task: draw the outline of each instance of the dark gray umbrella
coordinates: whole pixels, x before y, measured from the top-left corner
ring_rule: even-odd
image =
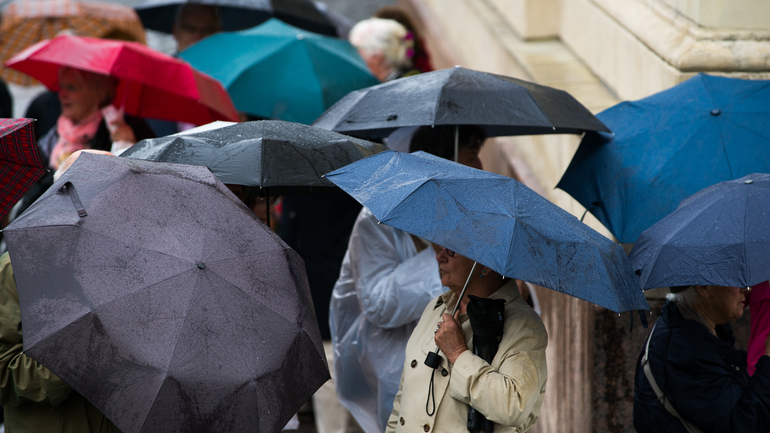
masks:
[[[325,5],[320,5],[310,0],[147,0],[135,8],[145,28],[167,33],[172,33],[176,14],[179,7],[189,2],[217,6],[221,15],[222,27],[223,31],[235,31],[244,30],[260,24],[272,18],[277,18],[289,24],[302,29],[329,36],[339,36],[348,29],[347,22],[337,14],[330,13]]]
[[[277,432],[329,377],[302,260],[248,210],[206,168],[89,154],[83,154],[58,182],[5,230],[19,291],[26,354],[39,361],[90,401],[124,432]]]
[[[587,131],[612,132],[567,92],[509,77],[455,67],[399,79],[352,92],[339,101],[314,122],[312,126],[365,138],[378,138],[387,136],[397,128],[430,125],[478,125],[484,128],[488,136],[526,135],[580,133]]]
[[[285,121],[253,121],[245,122],[193,134],[175,135],[141,141],[127,150],[122,156],[140,159],[207,166],[223,183],[258,187],[258,196],[343,192],[322,175],[355,161],[385,150],[382,145],[309,126]]]

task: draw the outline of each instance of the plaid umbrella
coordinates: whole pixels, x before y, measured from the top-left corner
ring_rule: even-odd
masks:
[[[138,16],[132,8],[124,5],[96,2],[80,2],[73,0],[21,0],[11,4],[5,9],[0,26],[0,64],[4,63],[15,54],[39,41],[52,38],[65,29],[81,36],[106,37],[117,39],[128,39],[139,42],[145,43],[144,29]],[[31,77],[8,68],[1,68],[0,77],[17,84],[26,85],[38,84],[36,80]]]
[[[46,171],[44,163],[35,143],[33,119],[0,119],[0,219],[4,217],[13,206],[24,194]]]

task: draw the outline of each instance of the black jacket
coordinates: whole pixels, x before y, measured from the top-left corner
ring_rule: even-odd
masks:
[[[706,326],[696,321],[685,319],[675,303],[667,302],[664,306],[653,335],[649,350],[649,361],[654,378],[680,416],[695,425],[705,433],[718,432],[767,433],[770,429],[770,357],[762,356],[758,362],[754,376],[749,377],[746,368],[746,351],[735,350],[730,326],[718,327],[719,338],[710,333]],[[668,412],[658,400],[644,373],[640,361],[636,367],[634,397],[634,426],[638,433],[669,432],[688,433],[680,421]]]

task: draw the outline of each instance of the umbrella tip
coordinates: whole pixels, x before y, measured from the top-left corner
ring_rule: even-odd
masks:
[[[455,65],[454,68],[461,68],[461,65]]]
[[[753,182],[754,181],[750,179],[745,181],[744,180],[744,184],[752,184]]]
[[[205,269],[205,265],[204,263],[199,261],[199,262],[196,263],[197,267],[200,269]]]
[[[714,116],[719,116],[721,114],[721,110],[717,109],[712,109],[711,111],[711,115]]]

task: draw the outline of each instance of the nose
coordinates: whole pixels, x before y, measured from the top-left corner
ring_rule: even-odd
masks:
[[[441,248],[436,254],[436,259],[439,261],[446,261],[449,256],[448,251],[445,247],[441,247]]]

